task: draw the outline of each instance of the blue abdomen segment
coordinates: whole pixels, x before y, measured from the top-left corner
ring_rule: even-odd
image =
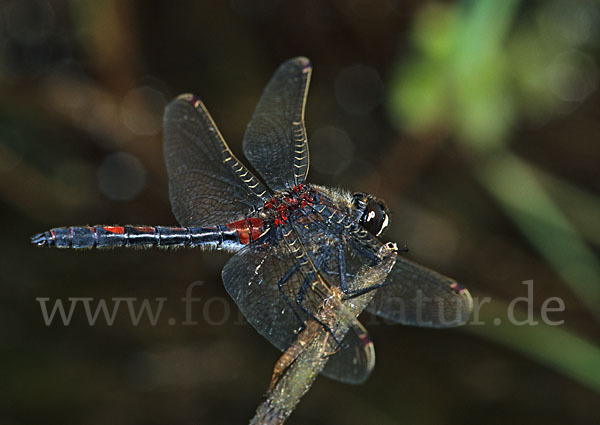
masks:
[[[130,247],[199,247],[230,250],[235,251],[243,246],[240,242],[237,230],[231,230],[224,226],[197,228],[189,228],[154,226],[117,226],[97,225],[95,226],[67,227],[55,228],[32,237],[31,242],[39,246],[78,249]]]

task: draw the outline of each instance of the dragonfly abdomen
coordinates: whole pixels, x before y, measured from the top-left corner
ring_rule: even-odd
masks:
[[[162,247],[166,248],[173,247],[202,247],[210,249],[220,249],[236,251],[242,246],[237,230],[222,226],[195,228],[168,227],[158,226],[117,226],[98,225],[94,226],[70,227],[55,228],[32,237],[32,243],[41,246],[78,249],[130,247]]]

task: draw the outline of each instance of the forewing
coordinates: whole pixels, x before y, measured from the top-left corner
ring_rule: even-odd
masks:
[[[309,166],[309,154],[304,119],[304,111],[312,67],[308,58],[299,57],[284,62],[276,71],[264,90],[246,130],[243,141],[244,154],[272,190],[277,191],[292,187],[305,181]]]
[[[181,226],[206,226],[227,223],[242,218],[248,210],[262,206],[268,197],[266,189],[233,155],[202,102],[193,95],[187,94],[178,97],[166,107],[164,118],[164,151],[169,181],[169,193],[173,212]]]
[[[463,324],[469,319],[473,306],[472,298],[467,290],[450,278],[413,262],[398,255],[395,264],[382,287],[378,289],[373,299],[365,310],[395,322],[408,325],[427,327],[451,327]]]

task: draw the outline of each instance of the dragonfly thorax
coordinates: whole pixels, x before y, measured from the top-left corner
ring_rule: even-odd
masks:
[[[291,214],[296,210],[308,206],[312,206],[315,202],[319,202],[319,196],[317,192],[307,184],[298,184],[292,188],[278,193],[264,204],[264,212],[269,218],[273,220],[275,227],[280,226],[286,223],[289,219]]]

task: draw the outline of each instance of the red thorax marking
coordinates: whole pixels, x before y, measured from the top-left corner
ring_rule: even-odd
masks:
[[[264,226],[262,220],[258,218],[249,218],[230,223],[225,226],[230,230],[236,230],[241,244],[246,244],[257,239],[261,236],[264,230]]]
[[[274,210],[275,214],[276,214],[274,222],[275,226],[279,226],[285,224],[289,218],[290,212],[299,208],[303,208],[308,205],[312,205],[314,201],[313,193],[310,192],[304,184],[300,184],[293,187],[289,193],[288,191],[289,196],[281,196],[275,197],[266,202],[264,208],[267,210]]]

